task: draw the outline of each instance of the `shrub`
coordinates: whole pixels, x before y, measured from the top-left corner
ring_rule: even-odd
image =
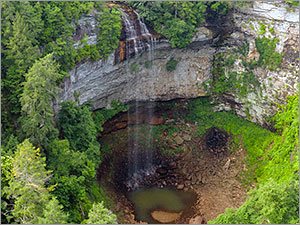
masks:
[[[178,63],[178,61],[173,58],[172,58],[167,62],[166,67],[167,71],[174,71],[175,70]]]
[[[231,208],[227,209],[224,214],[220,215],[212,221],[207,222],[209,223],[220,224],[290,224],[299,224],[299,197],[298,193],[299,189],[299,181],[293,180],[288,181],[290,182],[277,183],[271,179],[270,181],[249,192],[250,197],[246,201],[237,211]]]

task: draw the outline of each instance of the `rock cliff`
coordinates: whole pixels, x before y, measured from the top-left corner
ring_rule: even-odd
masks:
[[[280,103],[284,101],[287,95],[294,95],[298,90],[297,86],[299,66],[299,33],[298,29],[299,23],[299,9],[290,10],[282,3],[254,2],[250,8],[241,8],[233,12],[233,23],[229,33],[220,28],[216,29],[209,26],[199,28],[193,39],[193,43],[187,49],[173,49],[165,39],[152,39],[145,44],[138,53],[116,64],[117,52],[111,55],[106,61],[102,60],[94,62],[88,61],[76,66],[75,70],[69,71],[70,77],[66,78],[62,86],[63,88],[59,101],[63,101],[74,98],[75,93],[79,95],[79,102],[83,103],[91,99],[95,109],[108,106],[112,100],[119,100],[124,103],[136,100],[141,101],[163,101],[178,98],[193,98],[207,95],[203,85],[213,79],[211,70],[214,65],[215,56],[220,53],[229,52],[247,42],[249,46],[246,57],[247,61],[259,58],[259,53],[254,43],[257,37],[277,38],[276,50],[282,57],[282,62],[276,70],[260,67],[254,68],[253,72],[263,87],[259,95],[250,91],[245,97],[238,96],[235,92],[223,93],[220,103],[215,110],[233,110],[241,116],[259,124],[264,124],[267,116],[271,115],[275,108],[275,103]],[[89,42],[94,43],[97,21],[94,15],[89,15],[80,20],[74,36],[77,42],[84,33],[90,35]],[[244,71],[245,67],[240,59],[236,59],[233,66],[229,69],[235,71]],[[166,64],[171,60],[178,62],[174,70],[168,72]]]
[[[234,31],[226,41],[226,46],[219,49],[219,52],[230,51],[236,46],[240,46],[244,43],[249,43],[249,50],[246,59],[248,61],[258,59],[260,55],[255,44],[255,40],[259,37],[265,37],[271,39],[277,39],[276,50],[282,57],[282,61],[277,69],[271,70],[267,68],[259,67],[252,70],[255,75],[259,80],[262,92],[258,95],[252,92],[243,97],[238,96],[233,93],[226,93],[223,103],[219,105],[216,110],[233,110],[239,115],[252,121],[260,124],[264,124],[268,116],[272,115],[277,107],[275,103],[283,103],[288,95],[294,95],[299,91],[297,86],[299,70],[299,10],[292,11],[284,3],[264,2],[253,2],[253,8],[241,9],[234,13],[234,22],[237,29]],[[236,59],[233,70],[238,71],[244,71],[245,69],[240,59]],[[238,104],[229,104],[233,102]]]

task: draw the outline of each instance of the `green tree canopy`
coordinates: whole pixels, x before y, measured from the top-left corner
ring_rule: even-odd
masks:
[[[41,157],[39,149],[34,147],[27,138],[24,142],[19,145],[12,161],[12,174],[15,176],[9,180],[9,187],[6,192],[14,199],[15,199],[14,206],[12,213],[15,221],[19,223],[38,223],[43,218],[43,222],[56,223],[65,223],[67,216],[61,212],[61,206],[59,206],[57,201],[51,199],[49,192],[53,187],[46,188],[44,184],[50,180],[50,171],[45,170],[45,158]],[[50,202],[52,208],[52,217],[44,210]]]
[[[63,207],[64,206],[59,205],[59,201],[54,197],[53,197],[47,201],[43,210],[43,216],[38,216],[37,219],[37,223],[40,224],[66,224],[68,220],[68,214],[67,214],[62,211]]]
[[[2,152],[1,159],[1,222],[4,223],[9,223],[13,217],[11,213],[12,209],[11,205],[13,204],[13,199],[10,198],[8,193],[8,189],[9,183],[13,178],[13,174],[11,172],[13,167],[12,162],[13,158],[11,156],[7,155],[3,155],[3,153]],[[3,150],[3,146],[1,146],[1,153]]]
[[[58,73],[58,66],[52,58],[52,54],[49,54],[36,62],[25,76],[26,80],[24,83],[24,90],[21,96],[22,111],[23,115],[21,121],[22,125],[22,129],[26,137],[30,139],[36,146],[43,147],[49,143],[49,141],[57,137],[58,132],[55,128],[53,118],[54,115],[52,105],[60,89],[57,86],[57,80],[63,76]]]
[[[58,124],[61,131],[64,137],[69,140],[70,145],[71,149],[77,151],[86,152],[89,159],[97,165],[100,163],[100,145],[96,140],[97,130],[95,124],[93,120],[91,111],[90,106],[86,105],[82,105],[78,106],[72,101],[68,101],[61,104],[62,107],[59,113],[58,118]]]
[[[116,215],[114,214],[109,210],[104,207],[103,202],[98,202],[100,203],[95,203],[89,212],[88,216],[89,218],[84,222],[87,224],[117,224],[116,217]]]
[[[100,51],[102,55],[106,58],[117,48],[119,41],[119,37],[120,39],[122,25],[121,22],[120,12],[114,8],[109,9],[105,8],[99,22],[98,28],[97,43],[97,47]]]
[[[3,72],[2,79],[3,77],[2,86],[2,103],[3,109],[1,109],[4,115],[4,127],[5,129],[9,128],[9,124],[15,128],[17,127],[16,118],[20,115],[21,107],[19,100],[21,94],[23,90],[23,88],[21,84],[24,80],[24,75],[34,62],[39,56],[39,52],[38,47],[33,45],[35,41],[34,36],[28,26],[23,17],[17,12],[15,18],[13,19],[11,33],[6,44],[3,49],[4,56],[3,59],[3,64],[4,64],[2,72]]]
[[[68,140],[54,140],[48,147],[48,154],[47,167],[53,171],[53,176],[50,182],[51,184],[56,185],[55,189],[53,193],[64,207],[65,211],[69,212],[70,216],[70,222],[75,223],[79,223],[83,220],[82,211],[87,214],[87,213],[91,205],[89,198],[89,193],[94,181],[96,173],[95,168],[95,164],[90,160],[88,158],[85,152],[74,151],[69,149],[69,144]]]

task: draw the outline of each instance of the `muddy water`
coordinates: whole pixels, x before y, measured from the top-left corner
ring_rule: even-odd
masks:
[[[188,211],[196,200],[196,195],[192,192],[185,192],[170,188],[162,188],[164,189],[156,188],[148,188],[146,189],[141,189],[128,193],[128,198],[133,202],[135,210],[136,221],[141,221],[149,223],[171,223],[177,219],[182,215],[184,216],[185,212]]]

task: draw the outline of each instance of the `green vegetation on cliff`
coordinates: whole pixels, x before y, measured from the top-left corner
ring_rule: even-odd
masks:
[[[297,179],[299,171],[299,156],[298,152],[299,144],[299,108],[298,110],[299,94],[291,97],[286,105],[280,107],[278,112],[272,119],[275,123],[274,127],[278,129],[278,133],[273,133],[239,117],[229,112],[213,112],[209,99],[191,100],[189,107],[190,114],[185,118],[189,121],[198,122],[199,126],[198,135],[204,134],[207,129],[214,126],[221,128],[233,136],[232,144],[234,149],[241,143],[248,153],[248,157],[247,161],[249,165],[249,169],[246,175],[252,183],[251,177],[256,177],[259,183],[264,183],[270,178],[277,182],[286,181],[292,178]]]
[[[211,20],[215,21],[223,16],[227,14],[233,5],[226,2],[201,2],[203,1],[195,2],[184,1],[180,2],[156,2],[146,1],[144,2],[134,2],[128,3],[132,6],[137,9],[137,12],[144,18],[146,23],[155,29],[157,33],[161,34],[170,39],[171,46],[182,48],[187,47],[191,43],[191,39],[197,27],[199,27],[206,20]]]
[[[113,8],[111,9],[106,9],[104,10],[99,23],[98,27],[99,31],[98,30],[99,33],[97,41],[97,45],[96,45],[102,55],[106,58],[116,49],[118,45],[122,27],[121,22],[120,12]]]

